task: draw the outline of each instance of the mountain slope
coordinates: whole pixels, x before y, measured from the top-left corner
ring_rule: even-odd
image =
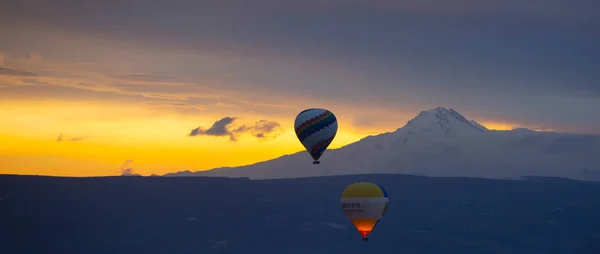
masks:
[[[308,154],[304,151],[251,165],[232,168],[223,168],[194,172],[187,171],[168,174],[164,176],[211,176],[248,177],[256,179],[282,178],[369,173],[399,173],[432,176],[463,176],[493,178],[516,177],[526,175],[555,176],[592,180],[600,179],[600,158],[600,136],[566,133],[540,132],[524,129],[517,129],[510,131],[497,131],[489,130],[473,120],[469,120],[454,110],[440,107],[421,112],[403,127],[395,131],[367,137],[361,140],[338,149],[329,150],[322,156],[322,165],[312,165]]]

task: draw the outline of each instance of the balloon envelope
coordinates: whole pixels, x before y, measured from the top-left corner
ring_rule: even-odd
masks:
[[[311,108],[303,111],[298,114],[295,120],[295,130],[297,137],[302,144],[312,157],[314,160],[313,164],[319,164],[319,159],[333,140],[337,132],[338,126],[337,120],[334,114],[328,110],[319,108]]]
[[[387,192],[381,186],[368,182],[358,182],[350,185],[345,188],[342,194],[341,201],[342,208],[345,214],[350,220],[365,240],[385,213],[389,202]]]

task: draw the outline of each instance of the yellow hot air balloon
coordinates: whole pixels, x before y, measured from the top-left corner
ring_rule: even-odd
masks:
[[[374,228],[379,221],[384,215],[388,205],[388,195],[384,188],[378,185],[368,182],[358,182],[349,185],[344,190],[342,194],[341,201],[342,208],[345,214],[350,220],[361,235],[364,241],[368,240],[367,236]]]

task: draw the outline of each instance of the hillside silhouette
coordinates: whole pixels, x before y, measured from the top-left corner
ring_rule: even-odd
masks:
[[[104,177],[72,178],[0,175],[0,244],[2,253],[16,254],[27,253],[97,254],[142,253],[146,254],[223,253],[474,253],[559,253],[596,254],[600,252],[600,184],[556,178],[533,177],[511,180],[499,180],[468,178],[438,178],[403,175],[358,175],[269,180],[192,177]],[[369,242],[363,242],[341,210],[339,200],[343,188],[352,182],[363,181],[363,177],[386,188],[389,194],[390,203],[387,213],[371,235]]]

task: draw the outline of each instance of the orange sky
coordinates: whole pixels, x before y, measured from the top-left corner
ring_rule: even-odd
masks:
[[[187,137],[190,130],[199,126],[208,127],[222,116],[206,114],[199,110],[197,115],[187,114],[180,114],[160,108],[154,108],[134,103],[113,104],[109,102],[91,101],[37,100],[10,100],[0,102],[0,117],[11,120],[0,126],[0,138],[3,142],[0,148],[0,173],[21,174],[33,174],[73,176],[108,175],[120,174],[118,167],[127,160],[133,160],[132,166],[136,172],[145,175],[166,173],[178,170],[189,169],[197,170],[225,166],[234,166],[252,163],[299,151],[303,148],[296,138],[292,128],[295,114],[285,118],[268,118],[281,123],[281,132],[276,138],[269,140],[259,140],[247,134],[240,136],[237,142],[231,142],[225,137]],[[356,141],[367,134],[370,130],[354,130],[344,121],[340,120],[340,130],[331,146],[335,148]],[[240,123],[253,123],[263,118],[249,114],[240,117]],[[62,134],[62,141],[56,140]]]
[[[288,77],[287,70],[305,68],[307,78],[323,75],[321,83],[334,82],[351,85],[353,77],[344,75],[354,71],[340,62],[317,61],[309,58],[291,58],[187,49],[154,47],[132,42],[123,42],[93,35],[80,35],[59,30],[31,29],[13,33],[23,48],[0,49],[0,117],[4,119],[0,127],[0,174],[32,174],[66,176],[96,176],[121,174],[120,167],[125,161],[132,160],[131,166],[135,172],[143,175],[160,174],[183,170],[203,170],[217,167],[245,165],[304,150],[295,136],[292,126],[296,114],[307,107],[324,107],[335,113],[339,122],[339,131],[330,148],[338,148],[368,135],[391,131],[401,127],[421,110],[432,108],[439,105],[410,100],[410,94],[405,93],[404,106],[387,107],[384,103],[358,95],[342,100],[325,96],[332,91],[341,93],[353,87],[327,87],[323,97],[313,97],[302,94],[302,89],[290,86],[287,92],[251,79],[228,79],[233,71],[258,66],[254,71],[283,81]],[[200,126],[208,128],[216,121],[226,116],[239,117],[238,124],[251,124],[261,120],[275,121],[282,126],[274,139],[260,140],[248,134],[241,135],[237,142],[231,142],[225,137],[188,137],[189,131]],[[478,119],[459,108],[458,111],[492,129],[510,129],[521,125],[497,119]],[[339,76],[339,80],[328,80],[332,76]],[[302,81],[310,85],[313,80]]]
[[[268,118],[281,123],[282,133],[272,140],[259,140],[249,135],[242,135],[237,142],[231,142],[225,137],[187,137],[189,131],[198,126],[209,126],[221,116],[206,114],[199,110],[197,114],[180,114],[160,108],[154,108],[134,103],[117,104],[99,101],[33,100],[10,100],[0,102],[0,118],[11,119],[0,126],[0,138],[3,142],[0,148],[0,173],[17,174],[32,174],[70,176],[120,175],[119,168],[126,160],[133,160],[132,166],[135,172],[143,175],[160,174],[186,169],[199,170],[225,166],[235,166],[248,164],[303,150],[294,133],[292,127],[295,114],[291,114],[287,117]],[[393,129],[354,129],[344,117],[345,113],[338,114],[340,130],[330,148],[336,148],[358,140],[366,135],[389,131]],[[251,123],[263,118],[259,116],[247,115],[238,120],[244,123]],[[511,129],[509,125],[495,125],[491,124],[487,127],[502,129]],[[62,135],[62,141],[57,141],[58,135]]]

